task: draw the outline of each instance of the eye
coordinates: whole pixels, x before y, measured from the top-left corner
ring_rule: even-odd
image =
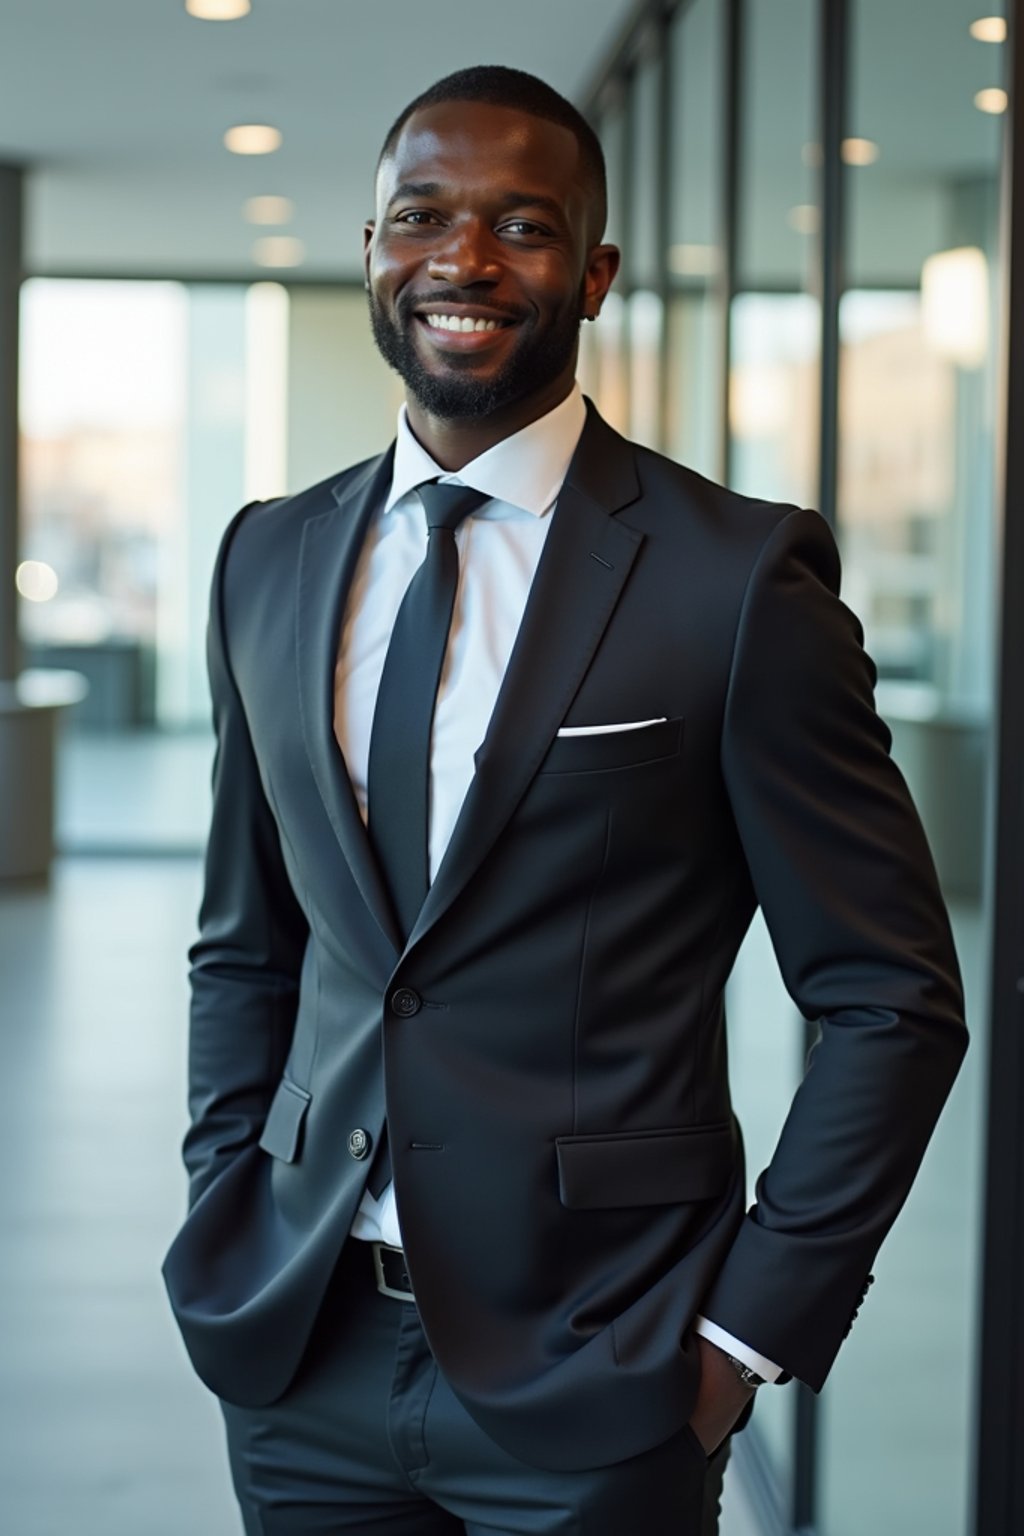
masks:
[[[420,209],[410,209],[396,215],[394,219],[395,223],[410,225],[418,227],[438,221],[437,216],[428,210]]]
[[[546,237],[550,232],[542,226],[532,221],[523,219],[509,220],[501,226],[501,232],[524,236]]]

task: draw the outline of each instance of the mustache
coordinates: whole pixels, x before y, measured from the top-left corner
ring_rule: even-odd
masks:
[[[464,290],[450,288],[433,290],[428,293],[410,295],[401,299],[396,307],[402,320],[408,320],[415,312],[427,309],[444,312],[445,304],[458,306],[473,302],[473,295]],[[501,303],[486,295],[479,297],[479,302],[485,304],[487,309],[497,315],[515,322],[529,318],[529,312],[523,308]]]

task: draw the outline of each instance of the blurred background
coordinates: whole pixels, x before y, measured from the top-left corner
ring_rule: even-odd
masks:
[[[1024,1523],[1024,989],[1024,130],[1012,111],[1023,51],[1010,9],[986,0],[521,0],[512,8],[453,0],[360,7],[328,0],[0,0],[0,1060],[0,1231],[0,1527],[11,1536],[164,1536],[237,1531],[216,1408],[191,1377],[162,1298],[157,1264],[182,1211],[187,948],[195,928],[212,750],[203,654],[209,573],[223,527],[243,502],[301,488],[387,445],[401,392],[372,349],[359,264],[376,152],[406,101],[445,72],[476,62],[501,62],[538,72],[588,113],[603,140],[610,174],[611,238],[623,246],[624,271],[598,325],[585,328],[581,381],[614,426],[745,493],[818,507],[835,527],[844,559],[844,597],[860,616],[879,672],[878,701],[932,841],[964,968],[974,1045],[849,1345],[819,1400],[797,1385],[763,1391],[730,1473],[722,1536],[1020,1536]],[[752,1178],[768,1159],[813,1037],[784,992],[760,921],[745,944],[729,995],[732,1070]]]

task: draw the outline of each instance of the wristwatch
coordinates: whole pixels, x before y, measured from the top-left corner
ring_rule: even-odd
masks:
[[[766,1384],[765,1379],[736,1357],[723,1351],[727,1360],[733,1368],[741,1381],[752,1390]]]

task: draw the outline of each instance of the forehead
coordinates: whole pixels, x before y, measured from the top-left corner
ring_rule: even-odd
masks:
[[[410,117],[380,168],[378,192],[385,202],[400,183],[436,183],[448,190],[535,191],[568,200],[584,195],[579,142],[571,129],[511,107],[472,102],[446,102],[422,108]]]

